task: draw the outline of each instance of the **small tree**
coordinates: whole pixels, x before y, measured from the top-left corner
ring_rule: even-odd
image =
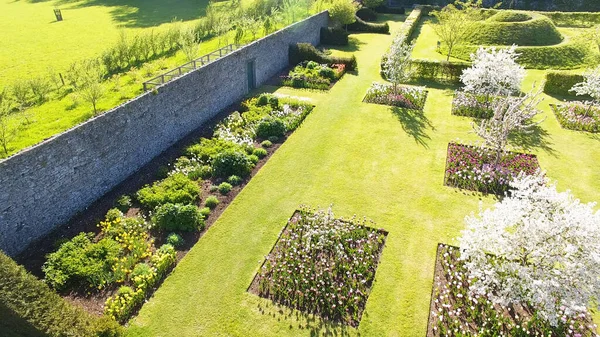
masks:
[[[18,79],[14,82],[12,86],[12,94],[17,104],[18,109],[22,111],[29,105],[30,101],[30,89],[27,80]]]
[[[44,76],[39,76],[35,77],[30,77],[27,81],[28,86],[36,99],[40,103],[45,101],[47,96],[51,90],[51,85],[48,79]]]
[[[411,76],[411,64],[410,59],[414,44],[408,44],[406,41],[406,34],[399,34],[395,36],[389,52],[386,54],[383,71],[387,79],[393,83],[394,87],[394,93],[397,93],[397,88],[399,84],[408,81]]]
[[[593,100],[589,102],[589,105],[586,113],[589,114],[593,105],[600,103],[600,66],[585,73],[584,76],[584,82],[578,83],[569,90],[575,92],[577,96],[587,95],[591,96]]]
[[[552,325],[556,326],[563,315],[573,318],[577,315],[587,313],[586,307],[600,296],[600,211],[594,212],[594,203],[582,204],[568,192],[558,193],[555,186],[549,186],[542,174],[531,176],[521,174],[510,184],[514,191],[491,209],[480,212],[479,216],[472,215],[465,218],[466,227],[460,239],[461,259],[465,260],[472,281],[470,290],[472,294],[485,296],[495,303],[503,305],[516,304],[530,305]]]
[[[353,23],[356,21],[356,15],[357,7],[355,3],[351,1],[347,0],[333,0],[333,2],[330,6],[329,10],[329,14],[332,21],[339,27]]]
[[[6,100],[2,100],[0,103],[0,144],[6,156],[9,154],[9,146],[12,141],[16,136],[19,125],[15,125],[10,123],[9,118],[11,114],[12,110],[12,105]]]
[[[477,94],[486,95],[489,103],[490,95],[495,94],[505,96],[520,91],[521,84],[525,75],[525,69],[516,62],[518,55],[516,52],[516,45],[509,48],[496,50],[495,47],[488,49],[480,47],[475,54],[470,55],[473,62],[473,66],[465,70],[461,76],[461,80],[465,86],[465,91]]]
[[[469,36],[472,33],[477,21],[481,18],[480,9],[482,1],[467,0],[469,1],[456,1],[455,4],[449,4],[439,11],[433,12],[438,22],[432,27],[442,42],[447,46],[447,61],[449,60],[451,53],[455,46],[463,43]]]
[[[493,117],[487,120],[483,120],[480,124],[473,124],[474,132],[483,139],[486,146],[491,147],[495,152],[495,166],[498,166],[500,159],[508,144],[508,137],[513,131],[530,132],[530,128],[536,124],[528,123],[532,118],[538,114],[537,106],[541,101],[540,95],[541,91],[516,97],[507,97],[496,100],[493,104]]]
[[[194,60],[197,56],[199,52],[200,45],[198,42],[198,37],[193,28],[192,27],[183,25],[181,29],[181,32],[179,36],[178,43],[179,48],[185,55],[187,60],[190,61]]]
[[[82,72],[81,83],[77,89],[78,96],[92,105],[95,114],[97,114],[97,103],[104,95],[105,91],[102,85],[102,80],[104,73],[99,63],[95,60],[90,60],[83,63],[82,66]]]

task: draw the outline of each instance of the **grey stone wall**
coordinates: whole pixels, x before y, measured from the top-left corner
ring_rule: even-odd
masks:
[[[0,249],[13,256],[21,252],[32,242],[48,233],[88,206],[177,141],[209,120],[225,108],[243,98],[248,92],[247,62],[254,60],[256,72],[256,84],[261,85],[288,65],[288,46],[293,43],[304,42],[318,44],[320,39],[320,28],[328,26],[328,12],[322,12],[250,44],[228,55],[162,86],[80,125],[0,162]]]

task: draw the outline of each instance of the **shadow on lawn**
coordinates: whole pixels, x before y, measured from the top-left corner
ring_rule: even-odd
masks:
[[[431,138],[426,132],[428,128],[435,132],[435,128],[430,121],[425,115],[423,110],[406,109],[392,106],[391,111],[397,118],[401,124],[404,131],[416,141],[419,144],[426,148],[429,148],[428,142]]]
[[[557,156],[556,152],[552,146],[553,142],[550,141],[551,137],[547,130],[543,128],[538,125],[536,125],[529,129],[529,132],[514,132],[509,135],[509,139],[510,143],[514,145],[527,151],[530,151],[534,149],[539,149],[543,150],[547,153],[555,157]]]

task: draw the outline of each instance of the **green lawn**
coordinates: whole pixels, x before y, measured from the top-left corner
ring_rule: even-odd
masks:
[[[357,74],[348,74],[327,93],[281,88],[265,87],[261,90],[308,98],[317,106],[303,125],[285,143],[236,198],[215,224],[204,235],[130,324],[127,336],[309,336],[328,333],[369,336],[425,336],[437,242],[454,243],[462,228],[464,216],[477,210],[481,201],[487,207],[496,199],[443,186],[443,180],[447,143],[454,140],[475,141],[468,118],[450,116],[452,90],[441,87],[430,88],[424,114],[395,112],[388,107],[362,103],[363,96],[373,81],[381,81],[379,74],[380,57],[389,47],[393,35],[354,34],[353,45],[347,50],[355,50],[359,66]],[[332,204],[337,216],[365,215],[389,232],[374,286],[358,329],[333,326],[315,318],[277,306],[245,291],[287,220],[299,204],[326,207]],[[584,201],[599,200],[600,176],[597,163],[600,158],[600,137],[562,130],[547,106],[555,100],[548,98],[540,106],[544,111],[538,137],[530,137],[526,142],[550,177],[558,180],[559,189],[569,189]],[[529,71],[526,85],[542,79],[543,71]],[[392,31],[400,28],[400,22],[390,22]]]

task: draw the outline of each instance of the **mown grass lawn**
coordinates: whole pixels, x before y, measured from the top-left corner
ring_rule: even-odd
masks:
[[[381,81],[379,74],[380,57],[390,45],[393,36],[388,35],[354,34],[354,49],[360,66],[356,74],[348,74],[328,93],[267,87],[262,90],[309,98],[317,106],[305,122],[286,142],[244,189],[177,267],[128,327],[128,336],[307,336],[328,333],[369,336],[425,336],[437,242],[455,244],[463,224],[464,216],[492,203],[496,199],[442,186],[447,145],[452,140],[474,141],[469,119],[449,115],[452,90],[439,86],[430,89],[424,113],[395,112],[384,106],[362,103],[363,96],[373,81]],[[326,207],[332,204],[335,215],[347,217],[356,214],[369,217],[389,233],[372,291],[358,329],[333,326],[315,318],[277,306],[246,291],[254,276],[287,220],[299,204]],[[544,111],[538,137],[530,137],[527,142],[550,177],[558,180],[560,189],[570,189],[584,201],[599,200],[600,174],[596,164],[600,158],[600,138],[577,132],[562,130],[547,106],[555,99],[548,98],[540,106]],[[526,85],[541,80],[543,72],[530,70]],[[392,31],[399,28],[400,22],[391,22]]]

